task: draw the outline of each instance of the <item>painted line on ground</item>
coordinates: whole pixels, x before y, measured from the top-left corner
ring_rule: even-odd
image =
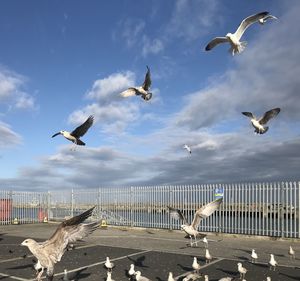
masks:
[[[112,261],[116,261],[124,259],[128,257],[130,257],[142,254],[149,252],[151,252],[151,250],[146,250],[142,251],[130,254],[115,258],[109,260]],[[106,260],[99,262],[84,266],[70,270],[68,270],[68,273],[75,272],[86,268],[90,268],[98,265],[105,264]],[[54,274],[54,276],[59,276],[64,274],[64,272],[62,272]],[[42,277],[45,278],[47,277]]]
[[[221,258],[217,258],[217,259],[209,263],[202,266],[200,266],[200,271],[204,268],[208,267],[217,263],[225,259]],[[176,280],[177,280],[182,277],[186,277],[188,274],[193,273],[194,273],[194,269],[193,271],[186,272],[174,278]]]
[[[0,276],[13,279],[21,281],[30,281],[33,279],[28,279],[22,278],[15,276],[2,273],[0,273]]]

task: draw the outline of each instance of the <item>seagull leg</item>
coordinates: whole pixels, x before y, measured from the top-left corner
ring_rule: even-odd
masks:
[[[37,280],[40,281],[41,281],[41,277],[43,273],[44,269],[43,267],[40,272],[37,272]]]

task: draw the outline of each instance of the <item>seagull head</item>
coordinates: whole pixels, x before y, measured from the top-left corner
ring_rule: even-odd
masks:
[[[145,101],[149,101],[152,97],[152,93],[148,93],[144,96],[141,97],[143,97]]]
[[[58,135],[64,135],[62,134],[66,131],[60,131],[56,133],[51,137],[53,138],[57,136]]]
[[[25,239],[21,244],[22,246],[26,246],[29,247],[35,243],[37,243],[32,239]]]

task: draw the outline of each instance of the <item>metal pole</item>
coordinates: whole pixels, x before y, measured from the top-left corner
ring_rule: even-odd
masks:
[[[71,193],[71,217],[75,216],[74,215],[74,191],[72,188]]]

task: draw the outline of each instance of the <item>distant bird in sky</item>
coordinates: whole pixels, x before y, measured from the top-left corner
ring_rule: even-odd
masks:
[[[85,143],[79,139],[88,131],[88,129],[92,126],[94,119],[94,118],[91,114],[91,116],[89,116],[85,122],[79,126],[74,130],[70,133],[66,131],[63,130],[53,135],[52,138],[56,137],[56,136],[61,134],[62,135],[67,139],[73,142],[75,146],[76,145],[83,145],[84,147]]]
[[[251,258],[252,263],[255,263],[257,261],[258,257],[258,256],[254,249],[252,249]]]
[[[266,21],[270,19],[273,20],[277,20],[278,18],[272,15],[268,14],[266,17],[259,19],[258,23],[259,22],[262,26],[265,22],[266,24]]]
[[[254,132],[257,134],[263,134],[267,132],[269,128],[268,126],[265,126],[269,120],[275,117],[279,114],[280,110],[280,108],[274,108],[264,113],[264,114],[261,118],[257,119],[251,112],[242,112],[242,114],[250,118],[251,123],[255,130]]]
[[[217,37],[210,41],[204,50],[208,51],[212,49],[217,45],[221,43],[226,43],[228,42],[231,46],[230,51],[233,56],[237,53],[241,53],[245,48],[247,43],[246,41],[241,42],[240,40],[242,36],[248,27],[254,23],[264,18],[270,13],[267,12],[263,12],[252,15],[244,19],[239,26],[235,33],[227,33],[225,37]]]
[[[276,267],[278,264],[276,260],[275,259],[273,254],[270,254],[270,259],[269,263],[270,267],[270,271],[273,267],[273,271],[275,271]]]
[[[244,279],[246,272],[247,274],[247,269],[242,266],[242,263],[238,263],[237,266],[238,264],[238,270],[240,274],[240,279]]]
[[[295,259],[295,252],[291,246],[289,248],[289,255],[291,259]]]
[[[150,68],[147,65],[147,73],[146,73],[144,82],[142,86],[133,87],[129,87],[127,90],[123,91],[120,95],[123,97],[138,96],[140,95],[145,101],[149,101],[152,97],[152,94],[149,90],[151,86],[152,81],[151,80]]]
[[[191,224],[188,223],[185,217],[181,211],[177,209],[168,206],[169,211],[172,218],[183,220],[184,224],[180,226],[182,230],[189,235],[190,239],[191,246],[195,243],[197,246],[197,235],[202,234],[197,230],[202,219],[206,218],[213,214],[219,207],[222,202],[223,198],[219,198],[219,199],[213,201],[205,205],[200,208],[195,212],[193,220]],[[195,241],[193,244],[192,240],[193,236]],[[202,236],[203,238],[203,233]]]
[[[191,147],[186,144],[184,144],[183,148],[187,150],[190,154],[192,153],[191,148]]]
[[[45,268],[47,268],[47,276],[49,281],[53,281],[54,267],[55,263],[59,262],[66,250],[69,243],[73,243],[78,240],[82,239],[94,231],[98,226],[100,222],[95,222],[87,224],[82,224],[86,219],[92,215],[93,210],[95,207],[92,208],[77,216],[71,218],[61,223],[57,228],[54,234],[47,240],[43,242],[37,242],[32,239],[26,239],[20,244],[23,246],[27,246],[31,252],[37,259],[38,261],[35,268],[37,272],[37,280],[41,280],[41,277]]]

